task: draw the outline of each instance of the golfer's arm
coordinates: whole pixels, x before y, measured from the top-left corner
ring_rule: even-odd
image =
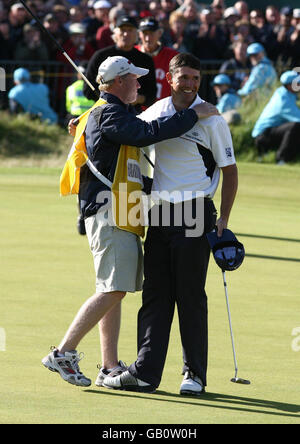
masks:
[[[236,164],[221,168],[222,170],[223,177],[221,193],[220,221],[223,226],[223,228],[227,228],[227,226],[230,214],[235,198],[237,192],[238,184],[238,172]]]

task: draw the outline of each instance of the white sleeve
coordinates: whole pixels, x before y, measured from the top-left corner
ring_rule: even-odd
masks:
[[[222,117],[217,117],[215,125],[209,126],[212,153],[218,167],[225,167],[236,163],[234,152],[233,144],[231,135],[230,130],[226,122]]]
[[[154,104],[148,108],[140,114],[136,116],[140,119],[147,122],[151,122],[151,121],[155,120],[160,117],[160,110],[158,110],[156,104]]]

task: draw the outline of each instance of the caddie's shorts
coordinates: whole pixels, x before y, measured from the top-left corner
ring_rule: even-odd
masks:
[[[93,257],[96,276],[96,293],[118,291],[133,292],[142,290],[143,274],[143,255],[140,237],[134,234],[120,229],[110,223],[111,219],[111,210],[107,210],[103,211],[99,210],[96,214],[91,216],[85,220],[86,232],[88,240]]]

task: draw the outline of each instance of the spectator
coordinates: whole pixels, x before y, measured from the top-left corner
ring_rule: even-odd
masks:
[[[248,5],[246,1],[237,1],[234,5],[234,7],[237,11],[242,20],[249,20],[249,10]]]
[[[293,10],[293,15],[292,24],[294,28],[293,32],[292,33],[289,38],[289,46],[291,58],[291,66],[300,66],[300,8],[299,10],[298,8]]]
[[[250,11],[250,22],[253,28],[253,31],[256,39],[260,39],[262,34],[264,33],[266,28],[265,25],[265,18],[263,12],[259,9],[255,9]]]
[[[233,41],[233,37],[235,33],[235,26],[238,21],[242,19],[241,18],[237,10],[233,7],[228,7],[224,12],[223,16],[225,23],[225,27],[226,37],[229,43]]]
[[[124,15],[124,11],[118,8],[118,7],[114,7],[110,9],[108,16],[109,23],[104,25],[99,28],[98,29],[96,35],[96,43],[97,49],[101,49],[114,45],[114,42],[112,37],[113,35],[114,28],[116,25],[118,19],[123,15]]]
[[[171,92],[170,86],[166,79],[166,74],[169,70],[169,62],[178,52],[171,48],[163,46],[160,41],[163,31],[158,22],[153,18],[148,18],[141,21],[139,28],[140,44],[136,46],[136,48],[152,57],[154,63],[156,76],[157,96],[156,95],[157,100],[170,96]]]
[[[283,7],[280,11],[280,20],[278,25],[274,29],[277,39],[277,44],[276,48],[277,54],[279,54],[284,62],[287,62],[290,56],[290,47],[289,45],[290,41],[290,37],[294,30],[294,29],[291,23],[292,19],[293,11],[288,5],[287,7]]]
[[[24,7],[21,3],[16,3],[11,6],[9,13],[9,17],[10,29],[11,37],[14,43],[15,44],[23,38],[23,27],[26,23],[28,20],[28,16]]]
[[[19,68],[14,71],[14,80],[15,86],[9,91],[10,111],[13,113],[25,112],[35,117],[39,117],[41,120],[51,124],[57,123],[57,116],[50,106],[49,101],[49,91],[47,86],[41,83],[37,84],[30,82],[30,74],[28,70],[23,68]]]
[[[279,24],[280,16],[279,11],[277,7],[273,5],[268,5],[265,11],[265,17],[266,23],[269,27],[269,29],[273,30],[275,26]]]
[[[296,155],[299,155],[300,121],[300,110],[296,103],[297,99],[296,95],[299,90],[300,75],[295,71],[285,71],[280,78],[282,86],[277,89],[264,109],[257,121],[253,130],[252,135],[258,148],[259,155],[261,156],[270,149],[276,149],[276,161],[280,165],[295,159]]]
[[[263,12],[259,9],[255,9],[250,12],[250,21],[252,28],[251,32],[256,42],[261,43],[264,47],[267,54],[270,59],[274,61],[277,59],[279,50],[276,35],[273,28],[266,23],[265,18]]]
[[[86,30],[85,26],[79,23],[73,23],[69,29],[70,38],[63,45],[63,47],[66,52],[75,63],[78,64],[83,61],[87,61],[91,58],[94,53],[94,50],[90,43],[87,41],[86,34]],[[57,55],[57,60],[69,64],[69,63],[60,51]]]
[[[212,4],[210,6],[214,14],[216,22],[217,23],[221,22],[223,20],[223,16],[225,9],[225,4],[224,0],[213,0]]]
[[[220,26],[216,24],[213,12],[210,8],[204,8],[200,13],[201,26],[200,25],[197,37],[194,42],[193,54],[201,60],[206,59],[223,59],[225,50],[228,42],[224,33]]]
[[[51,12],[55,15],[61,27],[63,27],[66,29],[67,29],[69,20],[70,20],[69,11],[66,7],[60,4],[55,4]]]
[[[8,18],[7,8],[4,6],[2,1],[0,0],[0,22],[7,20]]]
[[[220,73],[226,74],[230,77],[232,89],[239,90],[246,81],[249,76],[251,65],[249,58],[247,56],[247,52],[248,44],[241,40],[234,42],[232,46],[234,55],[230,59],[225,61],[221,66]]]
[[[138,32],[138,26],[136,21],[133,17],[123,16],[118,19],[114,32],[113,37],[115,45],[96,51],[95,53],[88,63],[87,73],[87,77],[97,90],[97,86],[96,79],[99,66],[107,57],[116,56],[123,56],[130,60],[134,65],[149,69],[149,74],[138,80],[142,88],[139,89],[137,101],[134,105],[139,113],[142,105],[147,107],[154,103],[156,99],[156,84],[154,64],[152,58],[148,55],[143,53],[134,47],[137,42]],[[92,100],[96,100],[98,98],[91,89],[86,84],[84,87],[84,93],[86,97]]]
[[[71,24],[72,25],[73,23],[77,23],[86,24],[84,23],[85,15],[86,15],[84,10],[82,7],[76,6],[74,6],[70,8],[69,17],[70,21],[65,24],[65,26],[68,30]]]
[[[12,56],[14,49],[14,43],[11,37],[10,30],[10,26],[9,21],[4,19],[4,20],[0,21],[0,60],[10,60]]]
[[[66,110],[68,114],[66,118],[67,123],[71,118],[75,118],[79,116],[93,106],[94,101],[89,100],[84,96],[83,91],[84,81],[78,72],[77,75],[77,80],[69,86],[66,90]],[[86,63],[83,62],[78,68],[84,75],[86,67]]]
[[[170,35],[171,39],[171,45],[174,50],[181,52],[188,52],[187,45],[185,34],[185,29],[187,24],[187,20],[181,12],[177,11],[173,11],[169,16]]]
[[[14,53],[14,60],[31,61],[48,61],[49,56],[46,44],[42,41],[40,29],[30,23],[25,24],[23,29],[24,37],[17,44]]]
[[[124,10],[126,16],[128,16],[136,18],[138,15],[137,8],[138,10],[137,0],[122,0],[117,3],[117,7],[120,9]]]
[[[161,8],[160,2],[158,0],[154,0],[149,2],[148,8],[151,16],[155,18],[155,19],[159,21],[163,12]]]
[[[106,0],[98,0],[93,4],[94,14],[94,18],[90,20],[88,24],[86,33],[88,41],[92,45],[95,50],[97,49],[96,36],[97,32],[100,27],[109,25],[109,18],[108,14],[112,6],[111,3]]]
[[[189,42],[193,41],[193,40],[197,35],[200,24],[200,20],[199,18],[197,6],[194,0],[188,0],[178,9],[181,10],[184,16],[187,21],[185,29],[186,41]]]
[[[264,48],[260,43],[252,43],[247,49],[247,54],[250,58],[251,63],[252,67],[249,78],[238,92],[239,96],[247,96],[256,90],[264,88],[264,93],[269,91],[274,84],[277,78],[276,72],[270,60],[266,56]]]
[[[235,27],[233,39],[234,41],[239,40],[241,40],[248,44],[252,44],[255,40],[251,32],[252,30],[251,26],[249,21],[245,20],[240,20],[235,23]]]
[[[176,0],[161,0],[161,7],[162,11],[166,16],[168,20],[169,18],[171,13],[176,10],[178,6]]]
[[[59,44],[63,46],[65,42],[69,39],[69,34],[65,27],[60,24],[56,16],[52,13],[48,13],[44,18],[43,23],[44,27],[50,32]],[[47,47],[50,60],[56,60],[58,52],[57,46],[48,36],[44,36],[44,41]]]
[[[236,92],[231,86],[231,81],[228,75],[223,74],[219,74],[214,78],[212,83],[215,93],[217,97],[217,103],[216,107],[226,120],[228,124],[236,123],[238,114],[232,112],[241,106],[242,101]]]

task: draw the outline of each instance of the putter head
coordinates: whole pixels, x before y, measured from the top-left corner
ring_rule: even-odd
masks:
[[[249,385],[252,383],[248,380],[243,379],[241,378],[235,377],[231,379],[231,382],[240,384],[245,385]]]

